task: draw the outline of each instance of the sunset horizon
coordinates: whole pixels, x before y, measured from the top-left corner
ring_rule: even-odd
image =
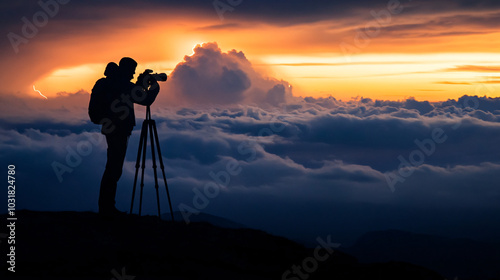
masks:
[[[97,22],[91,22],[103,36],[90,37],[90,33],[76,31],[86,27],[90,17],[82,16],[71,18],[68,14],[82,12],[72,5],[59,4],[56,13],[45,22],[36,16],[36,12],[20,21],[12,20],[7,37],[10,47],[4,44],[3,60],[16,69],[23,69],[23,80],[10,71],[1,73],[12,81],[5,89],[35,98],[37,93],[29,90],[34,84],[50,98],[61,92],[91,91],[93,80],[101,77],[105,63],[127,56],[136,58],[141,69],[151,68],[169,74],[198,44],[217,43],[224,53],[234,49],[243,52],[254,67],[268,77],[289,82],[294,87],[293,96],[332,97],[345,101],[357,97],[395,101],[413,97],[417,100],[440,101],[457,98],[463,95],[500,96],[499,84],[500,56],[498,33],[493,27],[498,11],[481,7],[468,11],[453,3],[447,11],[432,10],[432,6],[440,6],[426,1],[387,1],[365,6],[339,6],[347,13],[340,15],[321,11],[316,18],[306,15],[302,17],[269,17],[264,13],[261,19],[244,8],[245,4],[230,6],[219,5],[195,6],[191,10],[174,6],[125,6],[119,10],[112,10],[104,3],[95,16],[108,16]],[[34,68],[29,67],[38,60],[33,55],[41,57],[51,56],[52,60]],[[32,5],[32,10],[44,11],[40,5]],[[36,40],[30,39],[31,33],[36,33]],[[273,38],[270,40],[256,40],[252,38]],[[269,9],[279,8],[271,2]],[[51,54],[58,49],[57,57]],[[93,50],[99,45],[99,53]]]

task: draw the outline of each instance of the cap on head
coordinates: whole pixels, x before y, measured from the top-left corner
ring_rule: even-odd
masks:
[[[126,71],[135,72],[135,70],[138,64],[137,63],[135,60],[129,57],[124,57],[120,60],[119,65],[119,67],[124,70]]]

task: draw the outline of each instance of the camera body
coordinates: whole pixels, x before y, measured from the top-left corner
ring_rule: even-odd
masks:
[[[145,84],[151,84],[152,80],[159,81],[163,82],[167,80],[168,77],[166,73],[153,73],[153,70],[149,69],[146,69],[144,72],[139,75],[138,79],[138,83]]]

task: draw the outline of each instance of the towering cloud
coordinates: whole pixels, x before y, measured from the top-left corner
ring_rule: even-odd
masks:
[[[287,82],[265,77],[256,71],[250,62],[241,51],[231,50],[226,53],[222,52],[216,43],[205,43],[195,47],[193,55],[184,57],[184,61],[178,64],[172,73],[165,92],[173,99],[190,104],[236,104],[252,102],[263,105],[276,106],[287,101],[287,98],[291,98],[291,88]]]

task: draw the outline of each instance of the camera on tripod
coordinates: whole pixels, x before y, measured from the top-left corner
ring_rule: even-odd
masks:
[[[151,85],[153,79],[158,82],[159,81],[163,82],[167,80],[167,74],[165,73],[153,73],[153,70],[149,69],[146,69],[144,72],[139,75],[138,79],[138,83],[140,83],[144,85]]]

